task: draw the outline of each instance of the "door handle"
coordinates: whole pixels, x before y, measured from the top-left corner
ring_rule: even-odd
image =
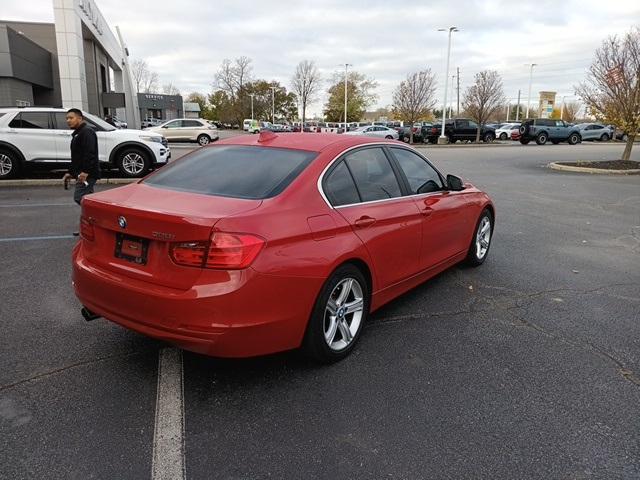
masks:
[[[433,213],[433,209],[425,205],[425,207],[421,210],[421,214],[424,216],[429,216]]]
[[[354,222],[356,227],[361,228],[366,228],[372,225],[376,222],[376,219],[368,216],[362,216]]]

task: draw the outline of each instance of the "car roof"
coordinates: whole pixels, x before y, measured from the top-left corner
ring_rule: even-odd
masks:
[[[258,141],[262,138],[262,134],[258,135],[240,135],[216,142],[216,145],[239,145],[294,149],[319,152],[329,147],[337,147],[346,149],[356,146],[377,143],[388,143],[392,145],[396,144],[405,145],[401,142],[391,140],[362,136],[325,133],[288,133],[280,135],[269,132],[270,139],[263,141]]]

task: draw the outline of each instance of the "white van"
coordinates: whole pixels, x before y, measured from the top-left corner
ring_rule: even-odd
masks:
[[[252,119],[244,119],[243,124],[243,130],[245,131],[249,131],[249,129],[253,121]]]

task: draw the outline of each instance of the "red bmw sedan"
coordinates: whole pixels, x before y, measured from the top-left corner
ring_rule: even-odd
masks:
[[[401,142],[335,134],[276,134],[265,131],[258,136],[238,136],[198,150],[131,185],[87,196],[82,202],[81,237],[73,252],[73,283],[86,319],[102,317],[145,335],[168,341],[190,351],[221,357],[243,357],[260,355],[302,347],[309,355],[325,363],[342,359],[354,348],[370,312],[462,260],[480,266],[488,256],[496,212],[488,195],[452,175],[444,176],[421,154]]]

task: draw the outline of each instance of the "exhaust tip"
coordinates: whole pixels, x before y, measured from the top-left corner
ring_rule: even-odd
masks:
[[[92,321],[96,319],[101,318],[100,315],[97,314],[91,311],[85,307],[81,308],[81,313],[83,317],[86,321]]]

